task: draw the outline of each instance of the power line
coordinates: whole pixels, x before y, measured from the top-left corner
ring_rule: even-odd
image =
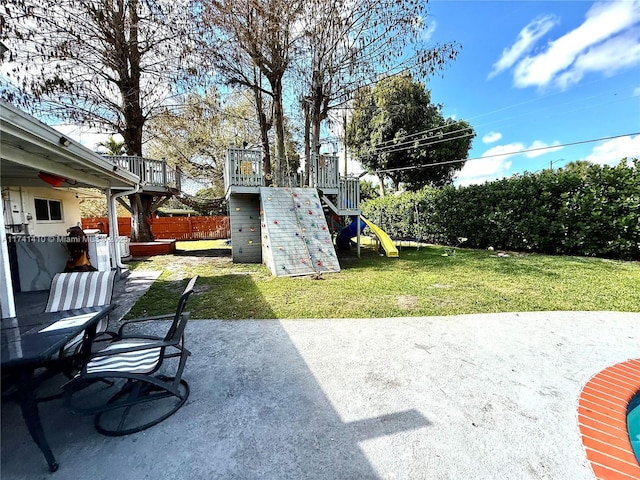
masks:
[[[474,128],[478,128],[498,125],[506,123],[510,123],[534,115],[541,115],[546,114],[547,117],[554,116],[565,116],[572,113],[584,110],[592,109],[626,101],[633,98],[633,95],[622,96],[599,103],[587,102],[588,100],[603,96],[612,92],[612,90],[598,95],[580,98],[557,105],[543,107],[536,110],[531,109],[509,116],[504,116],[498,119],[487,121],[483,123],[474,124]],[[516,104],[485,114],[481,114],[466,120],[470,121],[474,118],[483,117],[492,113],[497,112],[521,105],[522,104]],[[574,104],[578,102],[582,102],[578,107],[570,109],[567,108],[558,110],[560,106]]]
[[[409,139],[451,126],[461,123],[466,123],[470,120],[483,117],[506,110],[534,102],[539,102],[541,99],[533,99],[502,107],[498,109],[473,116],[468,119],[461,119],[448,124],[428,129],[394,139],[381,142],[376,145],[376,149],[383,148],[390,144],[395,147],[410,141]],[[567,102],[563,105],[590,99],[600,97],[615,91],[614,89],[609,91],[581,99]],[[530,113],[513,116],[506,119],[501,119],[499,122],[516,119],[530,114]],[[559,95],[565,92],[558,92],[542,98]],[[481,124],[474,126],[476,127],[489,125],[496,122]],[[551,108],[549,107],[544,107],[537,112],[542,112]],[[606,105],[613,102],[613,101],[602,104]],[[393,142],[402,142],[394,145]],[[621,101],[625,99],[618,99],[617,101]],[[451,134],[456,132],[447,132]],[[588,107],[580,107],[583,109]],[[475,127],[467,127],[470,129]]]
[[[460,129],[447,132],[442,131],[446,127],[450,125],[444,125],[433,130],[440,130],[434,134],[430,133],[424,137],[408,140],[406,140],[409,136],[399,137],[401,138],[382,142],[373,146],[373,151],[369,153],[384,153],[388,151],[388,149],[395,149],[406,145],[421,146],[420,142],[433,140],[436,141],[436,139],[441,140],[444,136],[467,131],[470,130],[469,135],[474,135],[472,127],[467,127]],[[414,134],[410,136],[415,136]]]
[[[398,145],[400,148],[388,149],[392,147],[386,147],[386,150],[375,150],[362,155],[360,156],[369,156],[376,155],[384,153],[393,153],[413,149],[424,147],[428,147],[436,144],[454,140],[466,138],[475,136],[475,133],[467,133],[459,136],[447,138],[441,138],[437,140],[430,141],[426,143],[418,143],[424,140],[428,139],[417,140],[418,144],[411,142],[406,142]],[[464,129],[454,132],[449,133],[454,133],[463,131],[468,129]],[[399,146],[401,145],[409,145],[407,146]],[[443,134],[443,136],[449,134]]]
[[[636,135],[640,135],[640,131],[631,133],[586,140],[577,141],[573,142],[549,146],[526,149],[518,151],[493,154],[467,159],[460,159],[413,166],[401,167],[390,169],[381,169],[368,172],[374,174],[385,173],[430,167],[457,163],[469,161],[476,161],[503,156],[512,156],[531,152],[558,148],[602,141],[631,136]]]
[[[473,116],[467,119],[461,119],[447,125],[454,125],[465,122],[484,117],[517,107],[536,102],[567,93],[565,92],[555,92],[541,97],[524,101],[501,107],[500,108]],[[411,134],[392,140],[381,142],[378,146],[384,146],[389,143],[400,140],[404,142],[411,138],[433,131],[443,128],[443,125]],[[564,105],[577,102],[583,102],[586,100],[604,96],[611,93],[617,94],[618,89],[613,89],[593,95],[587,97],[565,102]],[[534,111],[529,113],[516,115],[497,121],[475,125],[474,128],[480,127],[515,119],[535,113]],[[602,79],[590,81],[582,85],[586,86],[600,82]],[[552,107],[545,107],[538,110],[538,112],[544,112]],[[593,107],[593,104],[588,107],[581,107],[580,109]],[[604,105],[615,102],[614,101],[604,103]]]
[[[427,134],[451,126],[464,122],[466,123],[466,120],[459,120],[453,122],[428,129],[411,134],[406,135],[398,138],[385,141],[381,142],[375,146],[376,148],[383,147],[387,144],[392,144],[391,146],[398,146],[392,142],[400,141],[404,142],[411,138],[421,135]],[[473,127],[468,127],[457,131],[467,130]],[[454,132],[446,132],[449,133],[456,133]]]
[[[469,118],[471,120],[487,116],[517,107],[518,107],[532,103],[538,103],[544,100],[561,95],[565,95],[567,92],[563,90],[545,94],[544,95],[508,105],[495,109],[491,111],[482,113]],[[581,102],[614,92],[620,91],[620,88],[616,88],[606,91],[599,91],[598,93],[588,97],[580,97],[565,103]],[[586,87],[604,81],[604,77],[587,82],[580,83],[580,87]],[[541,111],[550,108],[557,108],[557,104],[552,107],[546,107],[540,110]]]

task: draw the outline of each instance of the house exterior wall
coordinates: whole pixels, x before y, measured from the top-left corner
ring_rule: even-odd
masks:
[[[54,274],[64,270],[69,255],[65,243],[68,227],[79,224],[81,220],[80,203],[73,192],[47,187],[3,187],[4,224],[7,232],[20,235],[9,235],[7,245],[9,254],[7,259],[14,277],[14,290],[23,292],[48,289]],[[48,201],[59,202],[61,218],[50,220],[38,220],[36,212],[36,199]],[[97,253],[93,256],[97,259]]]
[[[5,225],[27,224],[27,232],[22,232],[34,236],[66,235],[68,227],[81,224],[80,203],[73,192],[45,187],[7,187],[4,191],[4,197],[8,204],[9,210],[5,215]],[[62,220],[37,220],[36,215],[36,208],[35,203],[36,199],[60,201],[62,209]]]

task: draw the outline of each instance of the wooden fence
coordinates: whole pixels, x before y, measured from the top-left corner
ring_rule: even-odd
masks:
[[[154,218],[151,228],[156,239],[195,240],[208,239],[225,239],[231,237],[230,226],[230,218],[226,216],[212,216],[208,217],[160,217]],[[109,233],[109,223],[107,217],[95,217],[91,218],[82,218],[82,229],[99,229],[104,233]],[[131,236],[131,221],[130,217],[118,217],[118,228],[121,236]]]

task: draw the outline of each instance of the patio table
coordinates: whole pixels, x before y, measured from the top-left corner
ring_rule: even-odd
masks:
[[[51,472],[56,471],[59,466],[46,439],[42,426],[35,395],[35,390],[38,383],[34,376],[35,370],[41,366],[56,364],[55,356],[67,342],[86,330],[85,344],[82,351],[86,351],[95,334],[97,322],[117,306],[117,304],[103,306],[82,308],[71,310],[13,317],[1,320],[1,339],[0,348],[2,373],[15,373],[17,381],[18,400],[24,421],[33,440],[43,453]]]

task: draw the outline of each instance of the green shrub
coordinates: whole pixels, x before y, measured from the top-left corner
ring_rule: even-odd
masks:
[[[439,244],[455,244],[459,236],[468,238],[466,245],[473,248],[486,248],[490,246],[499,249],[557,254],[584,255],[631,259],[640,259],[640,162],[635,158],[629,166],[626,159],[613,167],[577,162],[555,171],[547,170],[535,174],[527,173],[489,183],[464,187],[425,188],[419,191],[370,200],[362,204],[363,214],[394,238],[420,238],[427,242]]]

